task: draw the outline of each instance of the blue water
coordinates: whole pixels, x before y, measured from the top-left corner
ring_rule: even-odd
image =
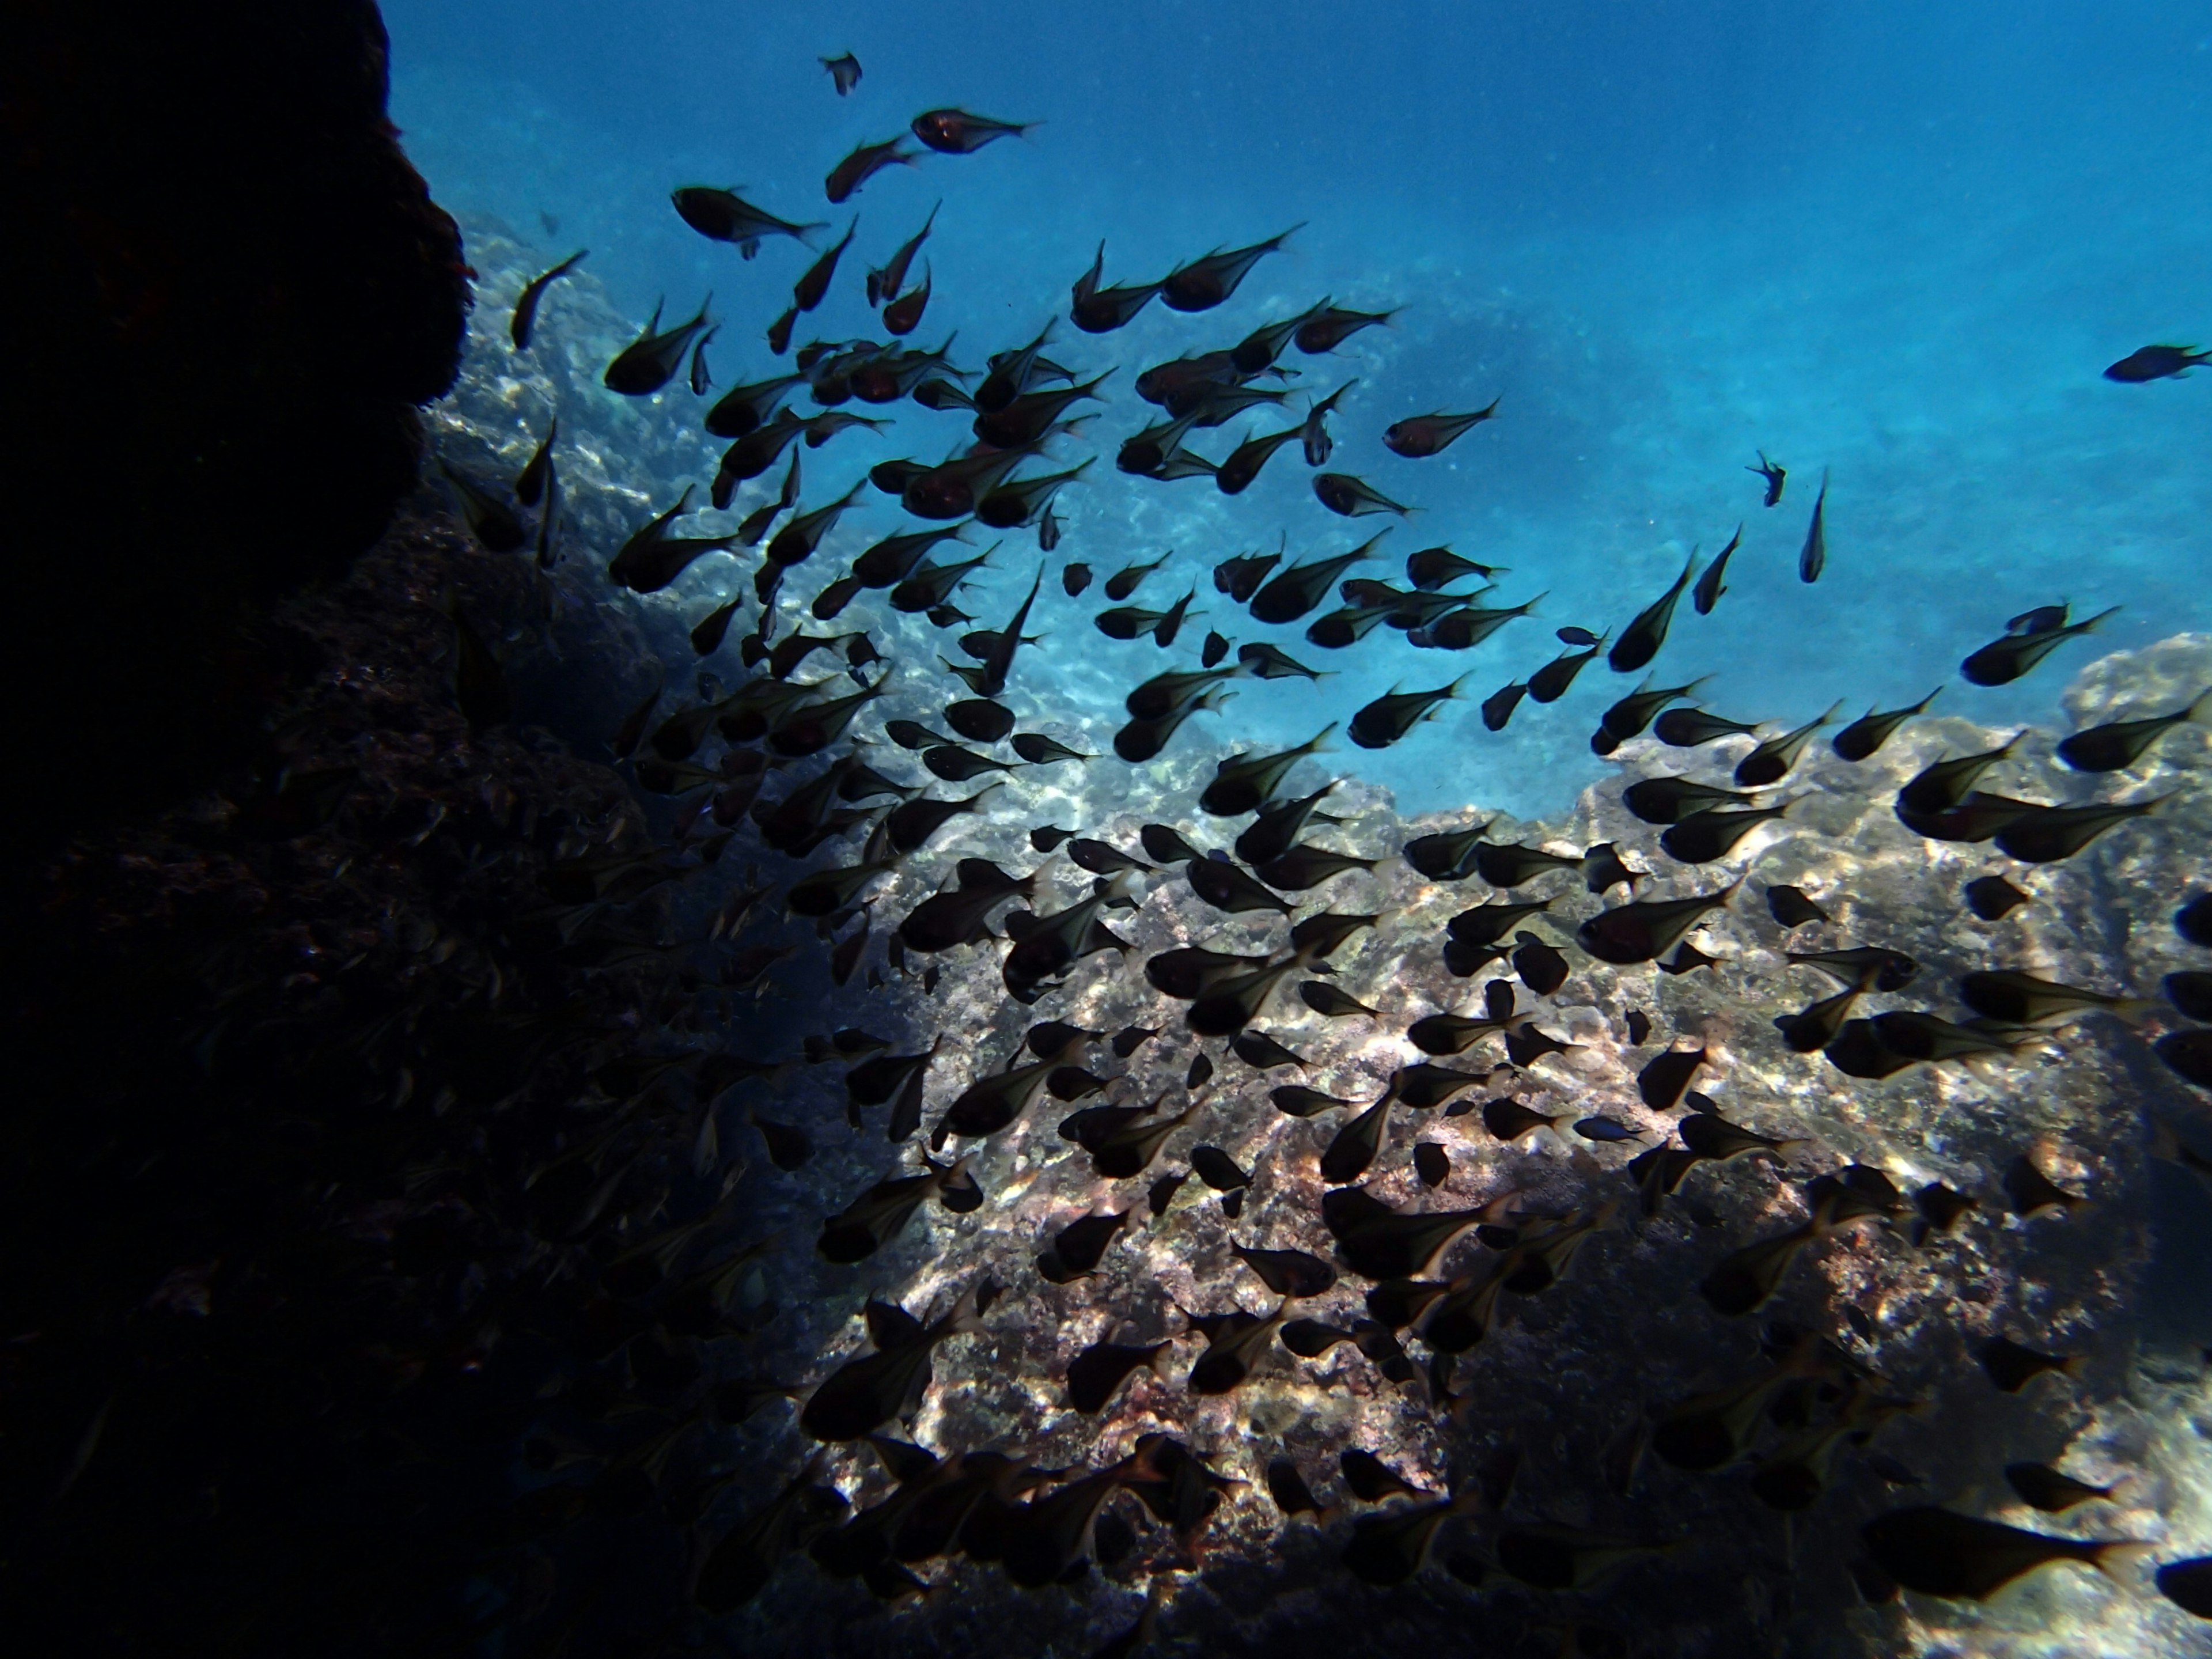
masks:
[[[2112,648],[2212,625],[2205,555],[2212,378],[2115,386],[2100,371],[2143,343],[2212,341],[2212,8],[2200,5],[1585,4],[856,5],[836,9],[392,0],[395,119],[441,201],[558,255],[588,245],[591,270],[639,323],[664,294],[672,319],[714,291],[721,386],[775,372],[761,333],[811,255],[774,241],[750,264],[690,233],[666,204],[676,184],[733,184],[785,217],[861,222],[834,292],[798,337],[876,335],[860,283],[941,198],[925,344],[956,329],[964,364],[1032,336],[1106,240],[1108,282],[1152,279],[1182,259],[1306,224],[1224,307],[1194,317],[1150,307],[1126,331],[1092,338],[1062,325],[1060,360],[1086,373],[1121,366],[1097,431],[1104,448],[1153,418],[1128,383],[1148,363],[1220,345],[1319,299],[1402,313],[1329,358],[1298,358],[1300,397],[1351,379],[1331,464],[1423,510],[1382,544],[1395,556],[1435,542],[1510,568],[1501,600],[1550,592],[1539,614],[1469,654],[1415,652],[1387,631],[1334,654],[1235,613],[1205,574],[1218,559],[1287,539],[1294,556],[1344,550],[1389,520],[1341,520],[1318,506],[1294,447],[1244,496],[1094,471],[1061,499],[1067,557],[1106,573],[1174,548],[1177,560],[1138,596],[1160,607],[1196,581],[1211,623],[1341,671],[1322,701],[1337,714],[1395,684],[1428,687],[1466,672],[1466,702],[1359,769],[1415,811],[1476,799],[1526,814],[1556,809],[1600,771],[1585,739],[1622,683],[1595,667],[1567,701],[1485,732],[1474,703],[1556,654],[1553,626],[1616,627],[1744,521],[1729,593],[1710,619],[1682,613],[1658,674],[1715,672],[1709,705],[1736,718],[1802,721],[1835,700],[1891,707],[1951,678],[1950,708],[1996,720],[2050,715],[2061,679],[2090,647],[2002,692],[1956,687],[1957,659],[2031,604],[2124,605],[2100,637]],[[847,152],[944,103],[1042,125],[1023,139],[878,175],[843,209],[823,201],[821,178]],[[1052,650],[1024,664],[1094,710],[1170,657],[1096,635],[1081,605],[1051,596]],[[963,419],[908,407],[885,440],[851,434],[809,459],[811,502],[889,454],[942,455],[966,436]],[[1497,398],[1502,414],[1438,459],[1402,461],[1378,441],[1391,420]],[[1317,725],[1313,690],[1285,682],[1245,688],[1223,735],[1296,740]],[[803,599],[846,554],[900,526],[895,502],[872,492],[800,584]],[[1019,531],[969,608],[994,619],[1026,588],[1036,552]],[[1828,574],[1803,587],[1795,558],[1820,473],[1830,473]],[[1747,465],[1762,447],[1791,469],[1784,505],[1765,511]],[[849,48],[866,77],[840,100],[817,58]],[[1194,439],[1215,459],[1266,415]],[[1171,654],[1188,666],[1205,623]]]

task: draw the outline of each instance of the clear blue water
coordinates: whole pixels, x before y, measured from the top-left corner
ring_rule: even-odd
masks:
[[[926,343],[957,328],[965,362],[1034,334],[1105,239],[1109,282],[1153,278],[1182,259],[1307,223],[1224,307],[1190,318],[1153,307],[1119,334],[1060,337],[1072,367],[1122,368],[1097,431],[1109,444],[1152,418],[1128,384],[1150,362],[1219,345],[1318,299],[1404,311],[1333,358],[1291,359],[1317,392],[1352,375],[1333,463],[1423,510],[1384,544],[1396,556],[1436,542],[1510,568],[1503,599],[1550,593],[1540,614],[1468,655],[1416,652],[1387,632],[1334,658],[1329,710],[1468,672],[1468,701],[1359,769],[1413,811],[1477,799],[1526,814],[1556,809],[1599,772],[1585,739],[1621,683],[1594,670],[1566,702],[1486,733],[1474,703],[1557,653],[1552,626],[1619,626],[1671,580],[1692,543],[1711,552],[1745,522],[1729,592],[1713,617],[1681,617],[1659,672],[1717,671],[1710,704],[1735,717],[1802,720],[1836,700],[1892,706],[1950,678],[1949,707],[1997,721],[2048,714],[2067,663],[1996,693],[1956,687],[1956,661],[2030,604],[2124,605],[2101,637],[2117,647],[2212,623],[2205,556],[2212,374],[2136,387],[2102,380],[2103,366],[2144,343],[2212,341],[2212,6],[2137,4],[1558,4],[850,5],[836,8],[391,0],[395,118],[438,198],[558,254],[588,245],[592,271],[639,322],[663,294],[675,318],[714,290],[722,386],[774,371],[761,333],[811,255],[774,242],[751,264],[688,231],[666,204],[678,183],[741,184],[773,211],[861,227],[831,298],[799,337],[872,334],[859,280],[941,201]],[[1206,590],[1215,561],[1287,538],[1294,555],[1346,550],[1387,520],[1340,520],[1317,505],[1294,449],[1242,496],[1107,474],[1061,497],[1069,556],[1105,573],[1172,547],[1177,563],[1139,597],[1161,605],[1196,580],[1224,630],[1316,658],[1291,629],[1259,630]],[[823,200],[822,177],[847,152],[944,103],[1042,125],[1024,139],[878,175],[843,209]],[[1097,637],[1083,605],[1053,598],[1054,651],[1024,665],[1095,705],[1166,662],[1160,653]],[[888,454],[942,454],[966,435],[963,420],[908,408],[885,441],[842,437],[809,473],[811,501]],[[1496,398],[1502,415],[1438,459],[1399,460],[1378,440],[1393,419]],[[1316,725],[1311,690],[1286,681],[1246,689],[1224,732],[1297,740]],[[1828,575],[1806,588],[1793,569],[1814,488],[1830,471]],[[1027,585],[1035,550],[1019,532],[973,611],[1001,616]],[[871,494],[830,550],[854,550],[899,526],[894,501]],[[1767,512],[1746,465],[1762,447],[1791,469],[1784,504]],[[840,100],[817,58],[849,48],[866,77]],[[1217,459],[1263,415],[1193,444]]]

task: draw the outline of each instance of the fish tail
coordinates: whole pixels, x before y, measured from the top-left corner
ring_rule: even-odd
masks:
[[[2135,1540],[2110,1540],[2085,1544],[2085,1559],[2102,1573],[2117,1580],[2121,1577],[2118,1570],[2155,1555],[2161,1547],[2155,1543]]]

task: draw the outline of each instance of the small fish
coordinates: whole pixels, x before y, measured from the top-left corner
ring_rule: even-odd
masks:
[[[1387,324],[1396,313],[1396,309],[1375,313],[1364,313],[1330,305],[1299,325],[1292,337],[1298,350],[1309,356],[1331,352],[1352,335],[1367,327]]]
[[[1240,605],[1249,600],[1284,556],[1279,552],[1273,554],[1241,556],[1215,565],[1213,577],[1216,588]]]
[[[513,696],[502,668],[489,644],[465,617],[457,596],[448,595],[446,611],[454,630],[455,641],[453,681],[455,702],[472,732],[505,723],[513,713]]]
[[[436,465],[452,486],[473,537],[488,552],[502,553],[518,550],[527,538],[520,518],[495,493],[438,456]]]
[[[1035,123],[1010,123],[977,115],[952,106],[927,111],[911,120],[910,129],[917,139],[930,149],[945,155],[969,155],[997,139],[1024,135]]]
[[[1297,426],[1245,440],[1218,466],[1213,475],[1218,489],[1224,495],[1236,495],[1249,487],[1274,453],[1285,445],[1304,436],[1304,426]]]
[[[2212,352],[2200,351],[2194,348],[2166,344],[2143,346],[2105,368],[2103,377],[2118,383],[2140,384],[2162,378],[2185,378],[2189,369],[2212,359]]]
[[[1662,596],[1638,615],[1614,643],[1607,655],[1608,666],[1617,672],[1630,672],[1646,665],[1656,655],[1666,640],[1678,601],[1697,571],[1697,551],[1693,548],[1675,582]]]
[[[1145,1369],[1158,1376],[1173,1346],[1171,1339],[1152,1344],[1130,1346],[1102,1341],[1091,1346],[1070,1361],[1066,1375],[1068,1401],[1073,1409],[1085,1415],[1095,1415],[1104,1408],[1130,1375]]]
[[[1312,482],[1313,493],[1324,507],[1341,516],[1355,517],[1380,513],[1391,513],[1405,518],[1415,509],[1387,498],[1358,477],[1346,473],[1325,472],[1316,474]]]
[[[1330,588],[1352,564],[1370,556],[1379,535],[1346,554],[1295,565],[1273,576],[1253,595],[1249,608],[1255,620],[1269,623],[1291,623],[1306,616],[1319,605]]]
[[[1668,746],[1682,748],[1696,747],[1732,735],[1756,735],[1760,722],[1739,722],[1709,714],[1699,708],[1669,708],[1655,719],[1651,729],[1654,736]]]
[[[1334,1513],[1320,1505],[1293,1461],[1285,1455],[1271,1459],[1266,1468],[1266,1480],[1269,1493],[1279,1511],[1288,1519],[1304,1513],[1313,1515],[1318,1522],[1324,1522]],[[1352,1340],[1349,1333],[1332,1334],[1341,1340]],[[1308,1358],[1318,1357],[1317,1353],[1303,1355]],[[1289,1328],[1286,1325],[1284,1334],[1287,1340]]]
[[[1650,1018],[1641,1009],[1632,1009],[1627,1012],[1625,1020],[1630,1046],[1641,1047],[1647,1040],[1651,1030]]]
[[[1440,546],[1418,551],[1408,556],[1406,565],[1407,579],[1417,590],[1433,592],[1463,577],[1472,575],[1486,580],[1497,575],[1508,573],[1509,568],[1480,564],[1452,553],[1448,548]]]
[[[1309,466],[1317,468],[1326,464],[1333,452],[1334,441],[1327,428],[1327,418],[1343,395],[1357,384],[1357,380],[1347,382],[1329,396],[1313,404],[1301,428],[1304,452]]]
[[[2156,1571],[2155,1582],[2162,1596],[2199,1619],[2212,1619],[2212,1558],[2202,1557],[2166,1563]]]
[[[1869,758],[1881,749],[1906,720],[1923,712],[1944,688],[1939,686],[1916,704],[1890,711],[1871,711],[1844,727],[1832,740],[1832,747],[1839,758],[1854,764]]]
[[[1078,597],[1088,588],[1091,579],[1091,572],[1088,565],[1079,562],[1071,562],[1064,568],[1062,577],[1063,589],[1069,597]]]
[[[1217,631],[1209,630],[1204,641],[1201,651],[1201,666],[1209,670],[1223,660],[1231,647],[1231,641]]]
[[[2005,1171],[2002,1182],[2014,1213],[2027,1219],[2048,1212],[2070,1213],[2088,1203],[2084,1197],[2059,1188],[2025,1154],[2014,1158]]]
[[[1798,568],[1801,581],[1808,584],[1815,582],[1824,569],[1826,555],[1825,538],[1825,501],[1828,486],[1828,472],[1824,469],[1822,481],[1799,559]],[[1778,500],[1778,487],[1771,483],[1770,488],[1776,489]]]
[[[1359,1001],[1338,988],[1323,981],[1306,981],[1298,987],[1301,1000],[1310,1008],[1327,1018],[1361,1016],[1374,1018],[1382,1017],[1377,1011]]]
[[[1620,966],[1655,960],[1668,951],[1711,911],[1726,907],[1741,884],[1739,880],[1713,893],[1668,900],[1638,902],[1601,911],[1579,926],[1575,938],[1583,949],[1599,959]]]
[[[1790,770],[1814,734],[1832,722],[1841,703],[1837,702],[1814,720],[1759,744],[1738,763],[1733,778],[1740,787],[1749,789],[1765,788],[1780,781]]]
[[[2002,921],[2021,905],[2027,905],[2029,897],[2002,876],[1977,876],[1966,884],[1966,908],[1985,922]]]
[[[1094,755],[1075,750],[1047,736],[1036,733],[1019,733],[1012,738],[1012,745],[1020,757],[1032,764],[1042,765],[1066,761],[1085,762],[1095,758]]]
[[[1590,1141],[1607,1144],[1634,1140],[1640,1138],[1639,1132],[1608,1116],[1593,1115],[1578,1120],[1572,1127],[1576,1133]]]
[[[1786,470],[1770,461],[1762,449],[1759,453],[1758,464],[1745,468],[1763,477],[1765,488],[1763,505],[1769,507],[1778,505],[1782,498],[1787,475]],[[1710,607],[1700,607],[1701,613]]]
[[[2007,1482],[2028,1505],[2045,1513],[2063,1513],[2084,1503],[2094,1501],[2124,1501],[2116,1496],[2132,1484],[2125,1480],[2102,1486],[2091,1485],[2059,1473],[2046,1464],[2023,1462],[2007,1464],[2002,1471]]]
[[[1961,1515],[1933,1505],[1889,1511],[1863,1526],[1860,1534],[1876,1565],[1905,1589],[1951,1600],[1984,1600],[2026,1573],[2051,1563],[2070,1561],[2090,1566],[2117,1578],[2117,1568],[2154,1553],[2160,1546],[2128,1540],[2079,1540],[2051,1536]]]
[[[2011,813],[1994,833],[1994,843],[2007,854],[2025,863],[2057,862],[2079,853],[2103,834],[2125,822],[2158,811],[2172,796],[2165,795],[2130,803],[2116,803],[2072,807],[2022,805],[2021,810]]]
[[[665,331],[659,329],[659,306],[639,337],[614,358],[603,374],[603,382],[609,389],[626,396],[641,397],[657,393],[675,376],[695,338],[708,325],[707,308],[711,295],[692,319]]]
[[[1171,551],[1148,563],[1129,565],[1106,580],[1102,591],[1107,598],[1118,602],[1128,599],[1147,575],[1159,568],[1173,556]]]
[[[1046,1251],[1037,1258],[1040,1273],[1052,1283],[1066,1284],[1096,1269],[1109,1246],[1127,1222],[1132,1211],[1086,1216],[1058,1231]]]
[[[1162,283],[1101,288],[1104,242],[1101,241],[1091,268],[1072,286],[1071,319],[1084,331],[1093,334],[1112,331],[1127,325],[1161,290]]]
[[[877,1351],[844,1364],[817,1388],[799,1416],[800,1429],[817,1440],[839,1442],[861,1438],[897,1415],[906,1402],[927,1389],[933,1349],[950,1336],[982,1329],[976,1309],[979,1291],[971,1287],[944,1317],[928,1326],[888,1304],[871,1303],[870,1333]]]
[[[1448,1150],[1439,1143],[1424,1141],[1416,1144],[1413,1152],[1413,1162],[1417,1176],[1425,1186],[1432,1189],[1448,1183],[1451,1172],[1451,1162]]]
[[[1972,684],[1984,687],[2007,684],[2026,675],[2062,642],[2089,634],[2120,608],[2115,605],[2080,623],[2030,632],[2009,633],[1972,653],[1961,664],[1961,674]]]
[[[2212,724],[2212,690],[2206,690],[2186,707],[2169,714],[2133,720],[2108,723],[2071,734],[2057,744],[2057,757],[2074,770],[2088,773],[2110,773],[2131,766],[2166,732],[2185,723]],[[529,505],[518,482],[517,498]]]
[[[819,60],[825,70],[831,76],[837,96],[848,95],[862,78],[862,68],[856,56],[848,51],[834,58],[824,57]]]
[[[1159,286],[1163,303],[1171,309],[1185,313],[1202,312],[1217,307],[1231,296],[1259,259],[1279,248],[1300,226],[1245,247],[1224,252],[1219,250],[1174,269]]]
[[[1364,705],[1351,720],[1346,732],[1354,744],[1369,750],[1384,748],[1403,738],[1414,725],[1434,717],[1441,703],[1455,696],[1463,678],[1431,690],[1408,692],[1392,691]]]
[[[2154,1010],[2158,1004],[2153,1000],[2111,995],[2064,985],[2014,970],[1984,970],[1967,973],[1960,981],[1960,999],[1978,1015],[2009,1024],[2033,1025],[2063,1023],[2081,1013],[2098,1009],[2132,1020]]]
[[[1695,1051],[1680,1051],[1670,1048],[1645,1064],[1638,1074],[1638,1093],[1647,1109],[1662,1114],[1674,1109],[1697,1072],[1707,1063],[1708,1051],[1703,1044]]]
[[[518,297],[510,322],[510,336],[515,351],[527,350],[532,340],[536,316],[545,292],[551,283],[567,274],[587,255],[589,250],[581,250],[527,282]]]
[[[904,149],[901,137],[878,143],[860,144],[839,162],[824,179],[825,198],[833,204],[842,204],[874,173],[893,165],[914,166],[919,153]],[[801,310],[812,308],[803,305]]]
[[[708,329],[695,343],[692,349],[690,366],[688,377],[690,387],[694,395],[703,396],[712,386],[711,378],[704,356],[706,346],[719,330],[719,325]]]
[[[969,1170],[970,1160],[965,1158],[942,1166],[925,1158],[925,1171],[919,1175],[895,1177],[876,1183],[836,1216],[826,1220],[817,1247],[825,1260],[847,1266],[862,1261],[896,1238],[921,1205],[934,1198],[951,1207],[967,1203],[969,1195],[979,1204],[981,1197]],[[887,1072],[909,1061],[899,1060],[886,1068]],[[928,1055],[913,1057],[926,1066]]]
[[[933,291],[933,266],[926,262],[923,280],[905,293],[890,300],[884,306],[882,314],[886,331],[895,337],[905,337],[920,325]]]
[[[1405,418],[1387,428],[1382,441],[1395,453],[1410,459],[1428,458],[1438,453],[1474,427],[1496,416],[1498,400],[1494,399],[1491,404],[1472,413],[1458,415],[1437,413]]]
[[[826,295],[842,253],[849,246],[857,230],[856,216],[842,237],[816,260],[794,284],[793,304],[794,311],[804,313],[815,309]],[[833,197],[834,201],[843,198]]]
[[[777,1169],[788,1171],[801,1168],[811,1158],[813,1149],[811,1139],[802,1128],[762,1118],[756,1110],[750,1116],[751,1124],[762,1133],[771,1162]]]
[[[1614,738],[1622,740],[1642,734],[1655,716],[1669,703],[1694,695],[1705,684],[1709,675],[1673,688],[1650,688],[1648,680],[1607,709],[1601,720],[1601,729]]]
[[[1297,663],[1273,645],[1255,642],[1239,647],[1237,654],[1239,665],[1259,678],[1268,679],[1298,678],[1315,682],[1328,671],[1315,671]]]
[[[1727,567],[1731,556],[1740,546],[1742,527],[1740,523],[1735,533],[1713,562],[1698,580],[1692,591],[1693,605],[1697,614],[1703,616],[1711,614],[1721,596],[1727,591],[1723,584]]]
[[[1516,682],[1504,686],[1484,700],[1480,706],[1480,714],[1486,729],[1493,732],[1503,731],[1529,688],[1528,683]]]
[[[1290,1299],[1285,1298],[1273,1314],[1263,1319],[1251,1315],[1237,1315],[1213,1334],[1185,1381],[1187,1389],[1194,1395],[1213,1396],[1231,1393],[1242,1384],[1265,1356],[1285,1316]]]

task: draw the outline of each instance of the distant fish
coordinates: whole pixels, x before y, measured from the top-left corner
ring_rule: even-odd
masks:
[[[1400,420],[1386,429],[1382,441],[1395,453],[1410,459],[1427,458],[1440,453],[1475,425],[1495,417],[1498,399],[1472,413],[1455,415],[1436,413]]]
[[[1212,253],[1173,270],[1159,286],[1163,303],[1177,312],[1194,313],[1208,310],[1223,303],[1231,295],[1260,258],[1278,249],[1300,227],[1296,226],[1274,236],[1243,248]]]
[[[510,324],[510,337],[517,352],[528,349],[532,335],[535,318],[548,286],[570,270],[588,254],[588,250],[580,250],[548,270],[531,279],[522,289],[514,307]]]
[[[1710,615],[1726,589],[1723,585],[1726,568],[1731,556],[1740,546],[1742,527],[1740,523],[1735,533],[1712,563],[1698,579],[1692,591],[1693,605],[1698,615]]]
[[[2212,359],[2212,353],[2188,347],[2164,344],[2144,346],[2106,368],[2103,372],[2106,379],[2122,383],[2138,384],[2162,378],[2184,378],[2188,369]]]
[[[1825,538],[1825,501],[1828,483],[1827,472],[1824,470],[1822,482],[1800,556],[1798,568],[1801,581],[1808,584],[1817,581],[1824,568],[1826,555]]]
[[[1310,356],[1332,351],[1346,339],[1366,327],[1386,324],[1396,314],[1396,309],[1374,313],[1364,313],[1333,306],[1299,325],[1292,338],[1298,350]]]
[[[708,326],[707,302],[692,319],[665,331],[659,330],[660,310],[659,304],[643,331],[611,362],[603,375],[603,382],[610,390],[632,397],[649,396],[661,390],[676,374],[695,337]]]
[[[834,167],[824,179],[825,196],[831,204],[842,204],[872,176],[891,165],[915,165],[918,153],[903,149],[902,138],[896,137],[878,143],[860,145]]]
[[[708,238],[735,244],[744,258],[753,258],[761,239],[769,235],[786,235],[805,244],[811,232],[827,228],[826,221],[803,224],[785,221],[748,203],[732,191],[704,185],[682,186],[672,192],[672,200],[678,214],[690,228]]]
[[[1763,505],[1769,507],[1778,505],[1782,498],[1787,475],[1785,469],[1770,461],[1762,449],[1759,453],[1758,464],[1745,468],[1761,477],[1765,483],[1765,489]]]
[[[835,58],[824,57],[819,60],[826,71],[831,76],[836,93],[841,97],[849,94],[862,78],[862,68],[856,56],[848,51]]]
[[[1020,136],[1037,123],[1010,123],[977,115],[955,107],[942,107],[915,116],[909,126],[916,139],[932,149],[945,155],[968,155],[998,139]]]

